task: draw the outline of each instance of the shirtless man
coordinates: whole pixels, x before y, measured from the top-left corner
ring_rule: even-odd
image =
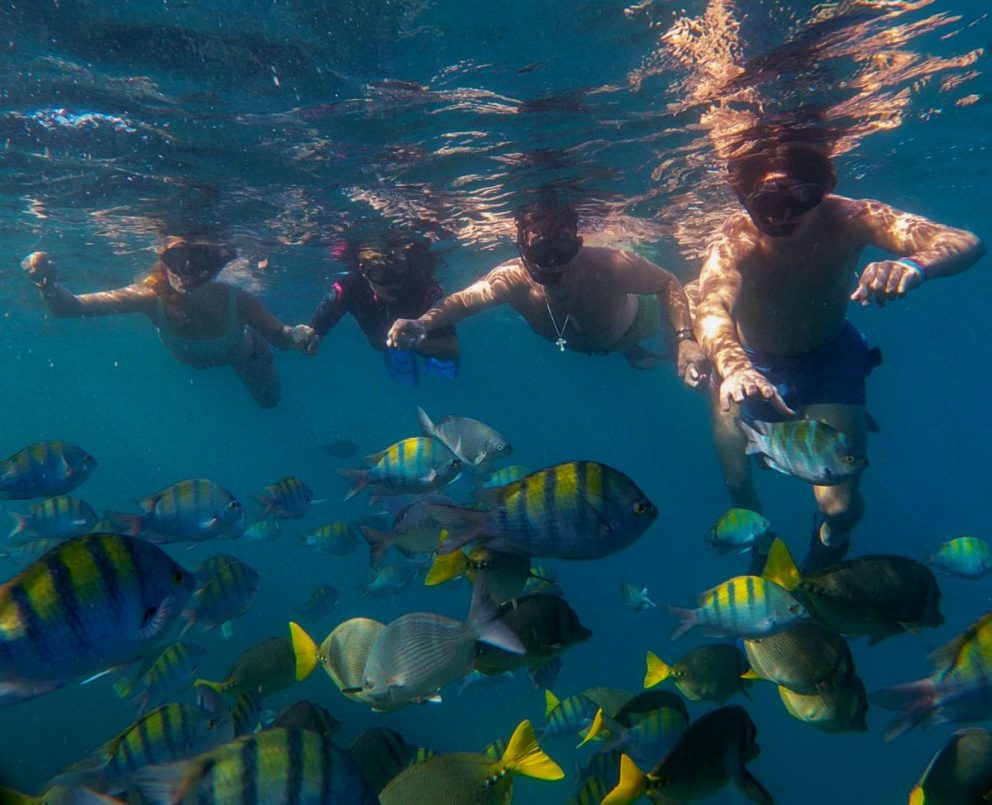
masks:
[[[902,212],[874,200],[855,200],[832,194],[836,179],[828,157],[821,147],[787,141],[730,162],[730,182],[745,210],[730,218],[709,250],[701,273],[696,328],[702,347],[713,364],[712,405],[715,444],[734,506],[761,510],[752,483],[744,433],[736,425],[737,418],[773,421],[797,415],[826,422],[848,435],[854,449],[863,452],[866,439],[865,378],[880,359],[877,350],[868,350],[864,336],[845,319],[849,301],[882,306],[933,280],[961,272],[981,258],[985,248],[975,235]],[[813,486],[822,521],[814,531],[804,569],[810,570],[841,559],[847,550],[849,533],[863,515],[857,477],[836,486]],[[868,263],[850,292],[861,251],[872,245],[899,257]]]
[[[695,340],[689,306],[682,286],[675,276],[635,254],[617,249],[584,246],[577,232],[577,216],[573,208],[547,197],[517,211],[517,245],[521,256],[500,265],[472,285],[445,298],[417,319],[398,319],[388,333],[388,346],[414,350],[430,331],[450,325],[483,309],[507,303],[523,316],[535,333],[554,343],[563,352],[566,348],[587,353],[622,352],[631,364],[640,369],[657,365],[665,357],[644,349],[638,342],[666,329],[677,352],[676,363],[679,376],[691,388],[702,388],[708,379],[708,363]]]

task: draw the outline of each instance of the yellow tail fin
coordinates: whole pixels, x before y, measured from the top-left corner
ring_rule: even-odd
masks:
[[[785,543],[777,537],[772,543],[763,573],[763,577],[778,584],[790,592],[795,590],[800,586],[801,576],[798,568]]]
[[[909,805],[925,805],[926,800],[924,792],[920,786],[916,786],[911,792],[909,798]]]
[[[581,742],[575,748],[579,748],[600,736],[606,729],[604,721],[602,708],[599,708],[594,718]]]
[[[196,679],[194,682],[194,688],[201,686],[207,687],[219,693],[223,693],[227,686],[226,682],[215,682],[203,679]]]
[[[307,678],[317,665],[319,652],[318,647],[309,635],[296,622],[289,622],[291,640],[296,662],[296,680],[301,681]]]
[[[646,793],[648,778],[634,763],[627,754],[623,754],[621,758],[620,771],[620,779],[616,787],[608,793],[602,801],[602,805],[627,805],[634,802]]]
[[[671,675],[672,671],[671,667],[652,652],[648,651],[646,657],[646,662],[647,668],[643,683],[643,688],[651,688],[667,679]]]
[[[524,720],[516,728],[508,743],[507,747],[498,763],[499,768],[508,772],[544,780],[558,780],[564,778],[564,771],[543,751],[538,743],[534,730],[529,720]]]
[[[546,702],[545,717],[547,717],[560,705],[560,701],[553,693],[550,689],[545,689],[545,696]]]
[[[435,586],[464,575],[467,568],[467,558],[463,551],[457,550],[449,554],[443,555],[436,555],[424,581],[425,586]]]

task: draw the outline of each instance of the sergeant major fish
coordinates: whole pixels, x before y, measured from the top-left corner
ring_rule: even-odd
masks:
[[[481,502],[494,504],[495,508],[485,511],[458,507],[434,505],[427,510],[449,530],[449,536],[440,546],[439,553],[447,554],[473,541],[480,541],[492,550],[538,557],[581,559],[599,558],[619,551],[636,541],[656,519],[658,512],[654,505],[628,476],[608,465],[587,461],[573,461],[546,468],[504,487],[482,490],[477,493]]]
[[[286,476],[274,483],[265,487],[265,493],[254,496],[263,506],[259,519],[272,515],[277,518],[300,518],[304,516],[313,500],[313,492],[301,479],[295,476]]]
[[[140,501],[143,513],[139,515],[109,512],[107,516],[130,524],[130,535],[139,535],[152,542],[163,544],[179,542],[197,542],[215,538],[236,538],[242,534],[246,526],[246,516],[242,504],[222,485],[208,479],[187,479],[174,484]]]
[[[60,495],[43,501],[33,506],[28,515],[11,512],[17,524],[8,536],[8,540],[26,541],[25,536],[63,540],[83,535],[91,531],[98,520],[98,516],[89,504],[82,500],[65,495]]]
[[[344,499],[348,500],[367,487],[374,493],[370,502],[380,497],[407,494],[421,494],[439,489],[454,480],[461,471],[462,463],[441,441],[426,437],[410,437],[394,444],[384,450],[367,457],[368,469],[344,469],[338,470],[350,479],[352,484]]]
[[[143,658],[170,630],[195,586],[195,578],[156,546],[141,539],[117,535],[95,534],[72,539],[56,547],[0,587],[0,705],[17,703],[56,689],[82,675],[122,667]]]
[[[746,454],[761,454],[766,465],[770,468],[799,478],[815,485],[835,485],[846,481],[867,466],[869,460],[860,452],[852,447],[847,435],[825,422],[804,419],[772,423],[757,421],[751,424],[738,420],[738,424],[748,439]]]
[[[80,447],[66,441],[54,440],[32,444],[0,462],[0,500],[18,500],[63,495],[73,490],[89,477],[98,462]]]

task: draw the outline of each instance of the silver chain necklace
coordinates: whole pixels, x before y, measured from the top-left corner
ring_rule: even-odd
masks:
[[[567,328],[570,318],[570,313],[567,314],[563,324],[560,330],[551,309],[545,289],[542,286],[542,291],[549,315],[558,338],[554,343],[558,347],[561,352],[564,352],[567,340],[562,336]]]

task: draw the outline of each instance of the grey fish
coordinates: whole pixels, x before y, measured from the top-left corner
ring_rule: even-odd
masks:
[[[826,423],[814,420],[802,419],[775,423],[757,421],[751,424],[738,420],[738,425],[748,438],[746,453],[763,455],[766,466],[783,473],[795,476],[815,485],[835,485],[846,481],[867,466],[869,460],[859,451],[853,449],[846,434]]]
[[[435,424],[423,409],[418,406],[417,411],[423,435],[437,439],[447,446],[465,465],[480,468],[495,459],[506,457],[512,453],[512,447],[509,441],[493,428],[475,419],[455,416],[445,416]]]
[[[988,792],[992,787],[992,733],[980,728],[967,728],[954,732],[944,746],[933,756],[910,795],[910,805],[959,805],[963,803],[978,803],[988,799]]]

